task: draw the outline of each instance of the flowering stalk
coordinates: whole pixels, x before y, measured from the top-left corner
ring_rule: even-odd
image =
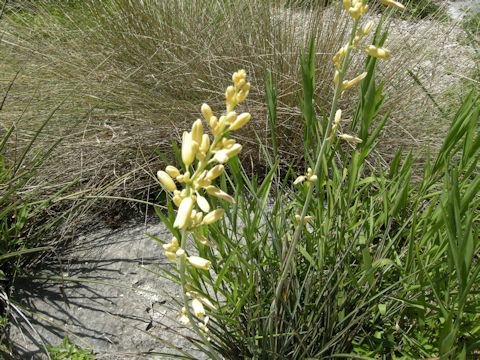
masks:
[[[330,134],[338,103],[342,90],[341,85],[344,78],[345,72],[348,67],[352,45],[356,32],[358,26],[359,18],[355,18],[350,38],[349,44],[346,48],[343,59],[343,63],[338,73],[338,80],[336,84],[335,91],[325,135],[322,142],[321,147],[316,160],[315,166],[313,170],[313,174],[319,174],[321,162],[326,149],[327,144],[330,139]],[[298,220],[298,224],[295,230],[293,238],[287,254],[281,274],[275,290],[275,295],[274,300],[271,305],[270,327],[273,325],[272,321],[274,310],[278,308],[280,301],[284,284],[290,269],[297,246],[298,241],[300,237],[301,231],[304,225],[304,220],[307,214],[308,209],[313,193],[314,186],[310,185],[308,191],[305,202]]]
[[[227,136],[229,132],[237,130],[244,126],[251,118],[250,113],[243,113],[239,115],[234,111],[235,106],[246,99],[250,89],[250,84],[246,82],[246,74],[244,70],[239,70],[233,74],[232,78],[234,85],[227,88],[226,95],[226,114],[217,118],[207,104],[203,104],[201,110],[204,119],[209,125],[214,137],[212,143],[208,134],[204,134],[202,120],[198,119],[194,123],[190,132],[184,132],[182,137],[181,158],[185,166],[185,171],[182,175],[179,170],[173,166],[168,166],[163,170],[158,171],[157,176],[163,187],[173,195],[172,199],[178,210],[173,226],[181,231],[181,237],[180,244],[175,236],[169,244],[164,244],[165,255],[171,260],[176,261],[179,265],[180,278],[185,306],[179,314],[181,323],[191,324],[194,330],[208,348],[213,359],[220,359],[209,342],[208,331],[208,317],[203,306],[204,304],[212,311],[217,309],[206,297],[190,292],[186,277],[186,267],[190,266],[202,270],[209,270],[211,262],[198,256],[188,256],[186,249],[186,244],[188,233],[192,233],[194,238],[204,246],[216,247],[206,237],[196,232],[200,226],[207,226],[219,220],[225,214],[222,208],[211,210],[206,194],[233,203],[234,199],[222,190],[213,185],[214,180],[224,172],[224,164],[241,151],[242,146]],[[204,323],[197,325],[189,307],[191,306],[197,318],[205,318]],[[174,178],[183,185],[183,189],[178,191]]]
[[[334,79],[335,87],[334,97],[332,103],[325,134],[318,154],[313,172],[309,171],[314,176],[320,177],[321,163],[328,144],[336,134],[337,126],[340,121],[341,111],[337,110],[338,102],[344,91],[349,88],[359,83],[367,74],[363,73],[351,81],[344,81],[345,73],[349,66],[351,50],[357,48],[361,37],[367,35],[373,26],[373,22],[368,22],[357,32],[360,20],[369,7],[362,0],[343,0],[345,8],[349,13],[353,20],[352,32],[351,33],[349,43],[341,48],[333,58],[336,67],[336,71]],[[301,213],[295,218],[298,222],[289,248],[285,260],[282,271],[275,290],[275,295],[270,308],[270,315],[269,319],[270,329],[273,330],[273,316],[276,310],[278,311],[281,298],[285,282],[289,273],[297,247],[301,232],[305,223],[305,219],[309,219],[307,212],[312,198],[314,186],[310,183],[307,195]],[[364,49],[368,55],[383,59],[389,59],[389,52],[388,50],[370,45]],[[346,134],[337,135],[344,140],[354,142],[361,142],[362,140],[354,136]],[[403,5],[389,0],[384,0],[383,3],[387,5],[398,7]],[[296,183],[303,181],[307,177],[301,176],[301,180],[297,179]]]

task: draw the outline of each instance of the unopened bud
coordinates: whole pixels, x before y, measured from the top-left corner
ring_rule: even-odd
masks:
[[[210,261],[200,257],[196,256],[191,256],[187,258],[190,264],[195,267],[201,269],[208,270],[209,267],[211,263]]]
[[[190,196],[183,199],[180,204],[174,224],[174,228],[179,228],[184,229],[187,225],[189,220],[193,209],[194,203],[194,199]]]
[[[172,192],[176,190],[177,190],[177,188],[173,180],[167,172],[161,170],[157,172],[157,176],[163,187],[169,191]]]
[[[179,170],[176,167],[169,165],[165,168],[165,172],[172,177],[175,178],[180,175],[180,174]]]
[[[204,103],[201,108],[201,111],[203,116],[207,122],[210,122],[210,120],[213,115],[213,113],[209,105],[205,103]]]
[[[232,124],[229,128],[229,130],[236,130],[242,127],[243,126],[250,120],[251,116],[249,113],[242,113]]]
[[[192,134],[188,132],[184,132],[183,134],[182,145],[182,150],[181,152],[182,160],[186,166],[188,166],[193,163],[195,157],[194,146],[193,140],[192,138]],[[198,142],[197,145],[198,147]]]
[[[390,51],[384,48],[380,48],[373,45],[370,45],[365,48],[365,52],[370,56],[378,58],[388,60],[390,57]]]
[[[201,120],[199,119],[197,119],[194,123],[192,127],[192,140],[196,142],[197,144],[201,144],[203,135],[203,125]]]
[[[390,6],[403,10],[405,9],[405,6],[400,3],[396,1],[390,0],[381,0],[382,4],[389,6]]]
[[[213,223],[220,219],[224,214],[225,211],[222,209],[217,209],[207,214],[203,219],[203,224],[208,225]]]

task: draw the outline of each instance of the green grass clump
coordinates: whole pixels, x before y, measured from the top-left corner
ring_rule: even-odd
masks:
[[[323,358],[396,359],[466,359],[476,355],[480,346],[479,333],[480,215],[480,130],[480,100],[473,93],[467,96],[452,117],[449,128],[438,153],[433,156],[427,151],[421,179],[413,181],[414,163],[419,154],[398,150],[387,168],[373,167],[368,159],[380,142],[379,135],[390,114],[382,110],[387,102],[383,83],[377,79],[377,62],[390,56],[384,48],[387,34],[377,27],[358,85],[358,97],[350,125],[343,126],[338,98],[354,84],[343,81],[353,52],[362,48],[356,46],[357,36],[362,40],[365,23],[353,6],[348,7],[354,19],[350,39],[334,58],[338,77],[330,113],[317,113],[314,105],[315,77],[315,47],[312,39],[309,56],[300,58],[303,92],[299,99],[304,121],[303,144],[306,170],[297,175],[291,166],[286,172],[279,171],[280,155],[275,145],[261,143],[264,157],[269,165],[267,177],[249,176],[238,159],[227,156],[238,143],[223,137],[236,124],[231,99],[235,99],[239,71],[232,76],[236,87],[226,91],[226,113],[217,119],[205,104],[201,111],[216,139],[204,147],[202,121],[197,119],[190,132],[184,132],[181,151],[175,147],[178,168],[170,166],[158,173],[159,180],[172,198],[165,214],[157,207],[157,213],[175,237],[169,243],[163,240],[166,257],[177,263],[159,271],[181,286],[183,294],[183,308],[177,312],[180,321],[196,332],[196,346],[212,359],[319,359]],[[273,134],[275,130],[278,93],[272,74],[266,72],[267,102]],[[229,172],[213,170],[228,161]],[[178,190],[174,178],[182,185]]]

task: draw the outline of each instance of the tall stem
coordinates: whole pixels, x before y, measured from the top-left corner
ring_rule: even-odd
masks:
[[[209,355],[215,360],[222,360],[218,355],[195,321],[195,320],[190,311],[189,304],[189,299],[187,295],[185,270],[186,272],[186,257],[182,256],[180,259],[180,263],[179,268],[183,295],[183,299],[185,307],[185,311],[190,323],[194,330],[196,334],[200,337],[202,341],[207,347],[210,353]],[[182,231],[181,243],[180,247],[185,250],[187,236],[188,232],[184,229]]]
[[[300,217],[299,222],[295,230],[293,238],[287,254],[283,269],[275,290],[275,298],[271,305],[269,321],[271,331],[273,324],[272,319],[276,309],[278,308],[284,284],[290,270],[294,256],[303,226],[304,219],[307,213],[313,193],[314,185],[310,184],[307,195]],[[318,154],[313,172],[315,174],[320,178],[321,162],[327,146],[339,99],[341,95],[341,87],[347,67],[348,69],[353,40],[355,36],[359,21],[357,18],[354,22],[348,46],[342,66],[339,72],[338,82],[337,82],[328,122],[326,129],[324,138],[322,142],[320,150]]]

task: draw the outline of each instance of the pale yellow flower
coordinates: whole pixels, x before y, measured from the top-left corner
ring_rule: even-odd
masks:
[[[201,111],[203,116],[207,122],[210,122],[210,120],[213,115],[213,113],[209,105],[205,103],[204,103],[201,108]]]
[[[208,194],[222,199],[233,204],[235,202],[234,198],[220,189],[212,185],[205,188]]]
[[[250,120],[251,116],[249,113],[242,113],[242,114],[237,117],[237,118],[232,124],[229,128],[229,130],[233,130],[231,131],[237,130],[242,127]]]
[[[173,178],[175,178],[180,175],[180,174],[179,170],[176,167],[169,165],[165,168],[165,172]]]
[[[198,194],[197,195],[196,201],[199,207],[203,212],[208,213],[210,210],[210,206],[206,198]]]
[[[203,224],[208,225],[213,223],[217,221],[223,216],[225,211],[222,209],[217,209],[209,213],[205,216],[203,220]]]
[[[190,219],[194,204],[194,197],[190,196],[183,199],[180,204],[175,221],[173,226],[176,228],[181,228],[181,229],[185,228],[188,224],[188,222]]]
[[[348,141],[349,142],[359,143],[363,142],[363,140],[357,137],[351,135],[345,134],[343,134],[337,135],[344,140]]]
[[[182,160],[186,166],[188,166],[192,164],[194,160],[196,151],[198,150],[198,143],[193,141],[192,137],[192,133],[184,131],[182,139],[182,150],[181,152]]]
[[[205,310],[201,301],[196,298],[194,298],[191,303],[192,308],[195,315],[195,316],[200,317],[205,316]]]
[[[199,119],[197,119],[192,126],[192,140],[198,144],[199,146],[202,142],[203,132],[203,125],[201,120]]]
[[[166,189],[171,192],[172,192],[178,189],[177,188],[173,180],[167,172],[161,170],[157,172],[157,176],[159,180],[164,187]]]
[[[294,185],[296,185],[304,181],[305,181],[306,177],[302,175],[302,176],[297,177],[293,184]]]
[[[209,260],[202,258],[198,256],[191,256],[187,258],[187,259],[191,265],[197,268],[207,270],[211,264],[211,263]]]
[[[390,51],[384,48],[373,46],[375,45],[370,45],[365,48],[365,52],[369,55],[373,57],[374,57],[387,60],[390,58]]]
[[[405,9],[405,6],[400,3],[396,1],[390,0],[381,0],[382,4],[389,6],[390,6],[403,10]]]
[[[224,165],[219,164],[219,165],[214,166],[213,168],[209,170],[205,177],[205,178],[209,180],[213,180],[219,176],[221,175],[224,170]]]
[[[216,248],[216,245],[212,243],[204,236],[199,234],[195,234],[194,236],[197,241],[203,245],[207,246],[214,249]]]

